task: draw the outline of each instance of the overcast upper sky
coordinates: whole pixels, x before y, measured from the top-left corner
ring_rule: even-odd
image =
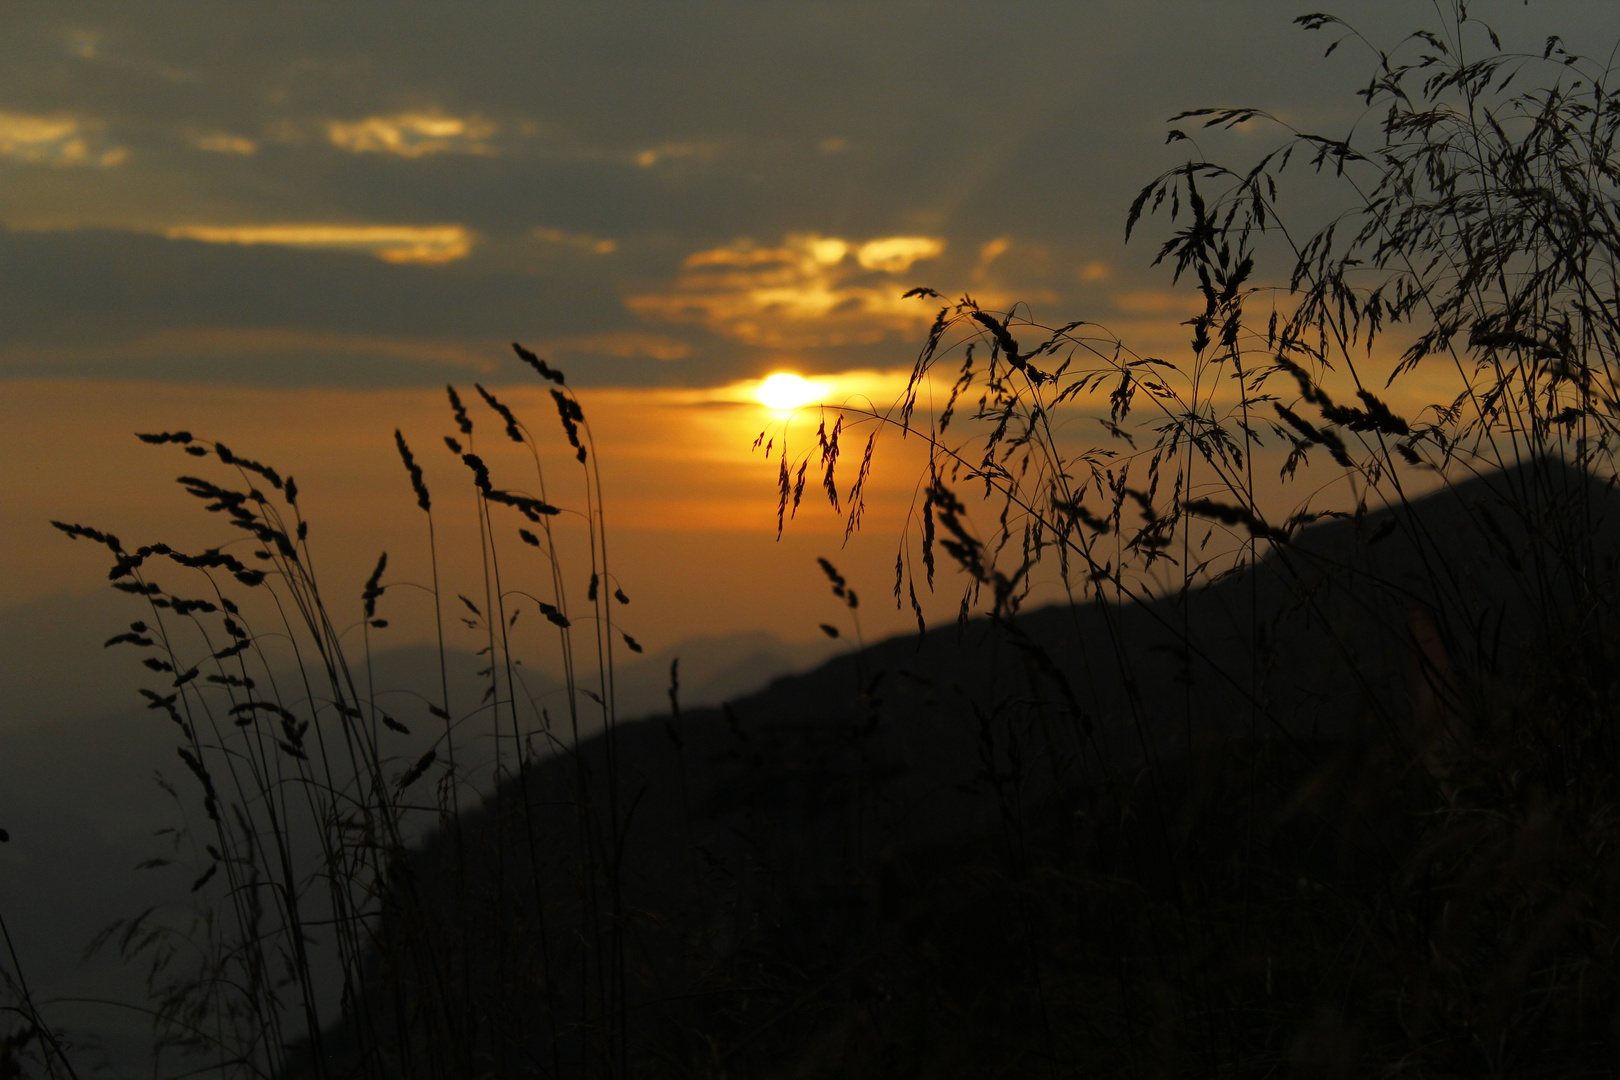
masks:
[[[1339,131],[1356,116],[1350,89],[1367,74],[1367,52],[1348,46],[1323,63],[1330,36],[1293,27],[1300,4],[1257,1],[1072,2],[513,3],[472,4],[10,4],[0,16],[0,374],[297,385],[431,385],[504,363],[503,341],[538,343],[580,383],[711,385],[784,365],[823,370],[903,365],[927,309],[898,295],[913,283],[1032,301],[1055,316],[1114,320],[1165,314],[1148,242],[1122,248],[1124,208],[1143,182],[1187,156],[1186,144],[1164,147],[1165,119],[1180,108],[1211,104],[1260,104],[1309,129]],[[1580,39],[1617,29],[1611,3],[1478,6],[1519,44],[1535,51],[1549,31]],[[1340,12],[1382,44],[1434,16],[1427,3],[1350,3]]]
[[[96,587],[100,558],[49,529],[50,518],[89,521],[144,540],[167,538],[192,509],[153,499],[174,468],[162,451],[135,447],[131,431],[188,427],[298,474],[310,500],[331,499],[317,534],[338,581],[363,578],[384,546],[399,560],[414,509],[392,450],[392,428],[436,448],[445,383],[481,381],[526,404],[538,390],[506,345],[520,339],[566,370],[602,438],[603,482],[627,570],[657,589],[658,645],[692,633],[768,627],[788,637],[809,631],[822,595],[813,555],[867,560],[866,590],[882,590],[916,491],[910,465],[874,479],[871,550],[844,552],[841,520],[801,519],[775,544],[776,467],[748,449],[770,417],[743,396],[718,409],[710,390],[784,369],[810,373],[906,370],[934,308],[900,294],[918,283],[1058,320],[1092,319],[1154,349],[1185,348],[1186,293],[1149,265],[1167,222],[1153,220],[1125,247],[1124,212],[1142,185],[1195,152],[1243,165],[1275,137],[1263,126],[1166,145],[1169,116],[1202,105],[1259,105],[1301,129],[1342,135],[1354,122],[1373,55],[1354,40],[1322,59],[1340,31],[1307,32],[1292,24],[1302,5],[1264,0],[702,3],[70,3],[0,5],[0,384],[1,606]],[[1548,33],[1605,56],[1620,32],[1613,2],[1499,3],[1475,4],[1511,47],[1538,54]],[[1380,47],[1442,21],[1428,2],[1348,2],[1338,12]],[[1310,219],[1309,183],[1283,189],[1282,211]],[[427,463],[433,484],[465,481],[439,450]],[[723,589],[704,576],[716,564],[734,572]]]

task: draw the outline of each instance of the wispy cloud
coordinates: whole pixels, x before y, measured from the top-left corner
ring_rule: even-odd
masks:
[[[207,152],[228,154],[240,156],[251,156],[257,152],[258,144],[255,140],[242,136],[226,132],[203,132],[188,134],[187,139],[194,148]]]
[[[489,140],[496,130],[494,123],[477,116],[457,117],[431,111],[367,117],[357,121],[328,121],[325,134],[333,146],[355,153],[382,153],[408,158],[417,158],[444,153],[494,155],[498,150]]]
[[[869,241],[855,250],[858,263],[865,269],[879,271],[890,274],[904,273],[916,262],[937,257],[944,252],[945,243],[942,239],[922,236],[898,236]]]
[[[1110,296],[1111,304],[1122,314],[1132,316],[1158,316],[1193,315],[1203,311],[1205,307],[1204,301],[1198,294],[1190,292],[1175,292],[1159,289],[1140,289],[1115,293]]]
[[[37,116],[0,111],[0,157],[28,163],[55,166],[81,166],[106,168],[122,164],[128,157],[128,150],[109,141],[96,124],[68,116]]]
[[[1092,284],[1110,280],[1113,275],[1113,269],[1108,263],[1098,260],[1091,260],[1082,265],[1077,273],[1080,280],[1085,283]]]
[[[547,343],[546,347],[554,351],[577,352],[627,359],[646,358],[663,361],[682,360],[691,354],[691,348],[688,344],[662,334],[633,331],[620,331],[560,339]]]
[[[462,225],[413,226],[382,225],[274,224],[270,225],[228,226],[189,225],[168,227],[160,231],[171,239],[182,239],[221,244],[264,245],[363,252],[389,263],[440,264],[455,261],[468,256],[473,242],[472,234]]]
[[[618,244],[616,240],[583,234],[571,233],[549,227],[540,227],[533,230],[531,235],[547,244],[575,249],[593,254],[602,255],[610,254],[617,250]]]
[[[814,234],[792,234],[776,247],[761,247],[748,240],[691,254],[670,290],[628,297],[626,303],[638,316],[651,321],[700,324],[714,332],[749,345],[783,348],[817,347],[873,343],[910,332],[933,316],[931,311],[911,300],[903,300],[898,282],[871,279],[871,274],[892,275],[905,272],[914,263],[943,253],[945,241],[929,237],[887,237],[860,243]]]
[[[687,162],[708,163],[714,161],[721,152],[720,143],[712,141],[692,141],[666,142],[634,152],[630,159],[640,168],[651,168],[662,163],[673,162]]]
[[[77,345],[52,345],[23,342],[0,348],[0,373],[9,364],[45,363],[65,367],[83,363],[167,360],[185,357],[232,361],[253,358],[301,355],[331,359],[380,358],[417,364],[454,366],[486,375],[497,369],[495,361],[506,354],[504,341],[481,342],[385,336],[358,332],[338,332],[283,327],[237,326],[163,329],[112,342]]]

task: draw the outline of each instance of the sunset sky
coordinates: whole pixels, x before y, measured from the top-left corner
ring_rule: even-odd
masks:
[[[627,623],[654,645],[741,628],[804,640],[838,613],[813,560],[830,556],[869,599],[869,632],[903,629],[912,618],[883,603],[916,477],[907,451],[885,455],[870,517],[846,550],[842,522],[823,502],[806,508],[777,541],[774,465],[750,446],[785,416],[754,401],[751,388],[774,371],[822,378],[827,402],[890,402],[936,307],[901,294],[919,284],[1004,309],[1021,300],[1048,322],[1094,319],[1143,349],[1182,349],[1189,293],[1150,265],[1163,223],[1124,245],[1124,211],[1142,184],[1188,158],[1190,143],[1165,144],[1166,119],[1185,107],[1256,104],[1302,129],[1348,132],[1370,58],[1354,41],[1322,60],[1333,36],[1291,26],[1300,5],[1269,2],[725,3],[697,4],[13,4],[0,9],[0,451],[0,607],[103,588],[103,557],[50,531],[50,517],[98,524],[134,541],[221,541],[171,481],[189,458],[134,442],[133,431],[186,428],[299,476],[334,592],[354,592],[383,548],[404,577],[422,572],[420,524],[391,440],[396,426],[416,445],[447,508],[466,480],[439,440],[451,431],[442,386],[484,384],[562,446],[550,400],[507,345],[520,340],[566,372],[594,428],[618,575],[635,600]],[[1611,3],[1478,4],[1508,44],[1538,53],[1547,32],[1578,43],[1614,29]],[[1348,4],[1341,13],[1377,43],[1393,45],[1428,6],[1393,2]],[[1263,131],[1208,136],[1203,152],[1246,161]],[[955,592],[928,604],[937,618],[955,614]],[[474,411],[490,442],[500,438],[491,413]]]

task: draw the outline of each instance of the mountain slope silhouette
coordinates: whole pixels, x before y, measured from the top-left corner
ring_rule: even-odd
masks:
[[[949,903],[944,881],[993,850],[1017,877],[1036,834],[1054,841],[1090,873],[1129,872],[1150,894],[1170,879],[1158,871],[1201,844],[1213,851],[1235,841],[1195,798],[1205,760],[1226,746],[1269,746],[1285,761],[1283,795],[1345,750],[1375,738],[1412,741],[1414,680],[1425,670],[1414,627],[1430,628],[1457,675],[1472,687],[1511,683],[1516,666],[1551,635],[1579,627],[1584,584],[1609,569],[1620,527],[1611,490],[1599,481],[1551,462],[1473,479],[1404,505],[1308,527],[1256,565],[1186,593],[1132,605],[1091,603],[931,629],[838,658],[725,706],[622,725],[578,750],[535,765],[449,833],[432,838],[400,869],[411,899],[390,909],[381,939],[438,942],[432,988],[401,957],[379,956],[365,994],[387,1074],[424,1074],[448,1068],[444,1054],[500,1073],[585,1073],[689,1067],[695,1055],[721,1054],[735,1075],[769,1072],[824,1034],[816,1018],[841,1013],[871,956],[929,947],[906,936]],[[1279,824],[1268,843],[1314,874],[1411,839],[1398,807],[1356,807],[1330,794],[1311,807],[1311,829]],[[323,1033],[321,1052],[337,1075],[362,1068],[353,1024]],[[1099,840],[1099,805],[1136,808]],[[979,913],[986,941],[1006,931],[1005,918]]]

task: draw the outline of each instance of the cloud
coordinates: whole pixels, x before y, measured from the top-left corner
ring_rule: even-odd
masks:
[[[651,168],[663,162],[674,161],[693,161],[701,163],[713,162],[719,155],[721,148],[717,141],[686,141],[682,142],[666,142],[634,153],[630,159],[641,168]]]
[[[945,246],[943,239],[918,236],[899,236],[873,240],[861,246],[856,253],[857,260],[863,268],[891,274],[904,273],[915,262],[936,257],[943,253]]]
[[[276,224],[245,226],[175,226],[161,230],[165,237],[220,244],[268,245],[298,248],[365,252],[389,263],[434,265],[460,260],[470,253],[473,235],[462,225],[413,226],[376,225]]]
[[[932,237],[887,237],[856,245],[842,239],[811,234],[791,234],[777,247],[760,247],[745,239],[725,247],[697,251],[685,259],[681,271],[670,290],[627,297],[629,309],[645,320],[703,325],[714,333],[751,346],[796,348],[875,344],[889,337],[906,335],[928,322],[934,312],[912,300],[903,300],[900,284],[887,280],[872,282],[867,270],[887,275],[905,272],[914,262],[942,254],[945,242]]]
[[[1125,315],[1140,316],[1195,315],[1205,310],[1205,301],[1195,292],[1176,292],[1154,289],[1141,289],[1111,294],[1110,300],[1116,310]]]
[[[1284,18],[1225,19],[1199,5],[1045,5],[1015,0],[1002,20],[916,19],[900,5],[783,5],[638,5],[628,16],[611,5],[537,5],[498,0],[475,19],[427,4],[386,20],[349,5],[291,21],[273,5],[194,5],[185,19],[153,20],[137,6],[105,4],[64,15],[51,6],[13,6],[8,64],[0,65],[0,109],[53,121],[59,129],[0,150],[0,222],[58,230],[0,239],[8,295],[0,298],[0,340],[118,342],[169,326],[280,326],[440,340],[569,340],[640,331],[642,356],[618,337],[564,354],[571,381],[697,384],[762,373],[764,362],[802,362],[806,372],[875,363],[925,328],[931,305],[897,298],[912,284],[962,291],[999,310],[1029,299],[1048,322],[1077,317],[1164,327],[1185,347],[1187,313],[1125,314],[1175,304],[1109,295],[1163,284],[1169,276],[1145,267],[1169,220],[1148,220],[1130,249],[1118,248],[1125,209],[1146,180],[1183,162],[1183,149],[1162,146],[1161,119],[1209,95],[1332,109],[1315,59]],[[247,362],[166,369],[158,352],[140,354],[141,377],[325,380],[315,343]],[[22,153],[50,161],[40,142],[77,136],[92,162],[113,142],[130,148],[130,163],[114,170],[21,164]],[[971,80],[940,57],[1001,52],[1021,58],[1005,78]],[[423,227],[460,222],[467,231],[431,237],[290,228],[320,222]],[[429,377],[424,365],[375,365],[365,377],[414,383]],[[920,252],[904,238],[949,239],[940,256],[894,269]],[[762,342],[828,345],[813,356],[763,355]],[[692,349],[684,360],[652,360],[660,335]],[[1332,129],[1356,117],[1354,96],[1313,126]],[[205,81],[180,87],[153,73],[179,64]],[[166,226],[192,227],[192,244],[164,240]],[[1113,277],[1087,281],[1092,260],[1113,263]],[[436,272],[408,262],[467,254]],[[1001,236],[1012,244],[990,262],[984,244]]]
[[[443,153],[493,155],[499,151],[488,140],[497,130],[492,122],[476,116],[461,118],[433,112],[422,112],[369,117],[351,122],[332,120],[326,124],[326,136],[334,146],[355,153],[383,153],[408,158],[417,158]]]
[[[554,245],[574,248],[581,251],[599,255],[607,255],[617,250],[618,244],[616,240],[583,234],[570,233],[545,226],[533,229],[531,235],[544,242]]]
[[[113,144],[103,136],[96,125],[71,117],[50,117],[0,112],[0,157],[28,163],[56,166],[81,166],[107,168],[121,164],[128,159],[128,149]]]
[[[691,347],[685,343],[663,334],[632,331],[621,331],[561,339],[548,345],[555,351],[578,352],[626,359],[647,358],[662,361],[683,360],[691,354]]]
[[[1094,260],[1085,263],[1078,271],[1078,276],[1081,281],[1090,284],[1109,280],[1113,275],[1112,267],[1106,262]]]
[[[251,156],[258,151],[258,142],[245,137],[225,132],[207,132],[188,135],[188,140],[193,147],[206,152],[230,154],[240,156]]]
[[[501,341],[470,342],[294,328],[237,326],[177,328],[149,332],[111,343],[71,345],[18,345],[0,353],[0,361],[13,364],[53,364],[63,366],[111,361],[126,364],[177,357],[241,360],[298,355],[320,356],[328,362],[358,358],[379,359],[462,369],[487,375],[496,369],[496,359],[504,359]]]
[[[509,349],[512,339],[530,343],[638,331],[648,335],[641,352],[669,351],[650,338],[659,328],[638,325],[615,290],[581,269],[607,260],[580,260],[511,270],[497,259],[469,259],[441,267],[391,263],[357,251],[321,247],[170,240],[160,222],[140,229],[72,228],[22,231],[0,228],[0,266],[20,268],[0,293],[0,383],[22,377],[108,377],[273,385],[429,385],[457,377],[448,348],[464,348],[520,380],[527,370]],[[571,383],[692,379],[692,365],[580,351],[566,356]],[[710,344],[702,363],[725,365],[730,355]]]
[[[1010,237],[999,237],[985,243],[980,247],[978,260],[972,272],[972,279],[976,285],[983,284],[986,280],[990,266],[1008,250],[1011,245]]]
[[[64,38],[64,48],[68,54],[83,60],[95,59],[99,55],[101,47],[100,36],[94,32],[86,29],[76,29],[68,32]]]

